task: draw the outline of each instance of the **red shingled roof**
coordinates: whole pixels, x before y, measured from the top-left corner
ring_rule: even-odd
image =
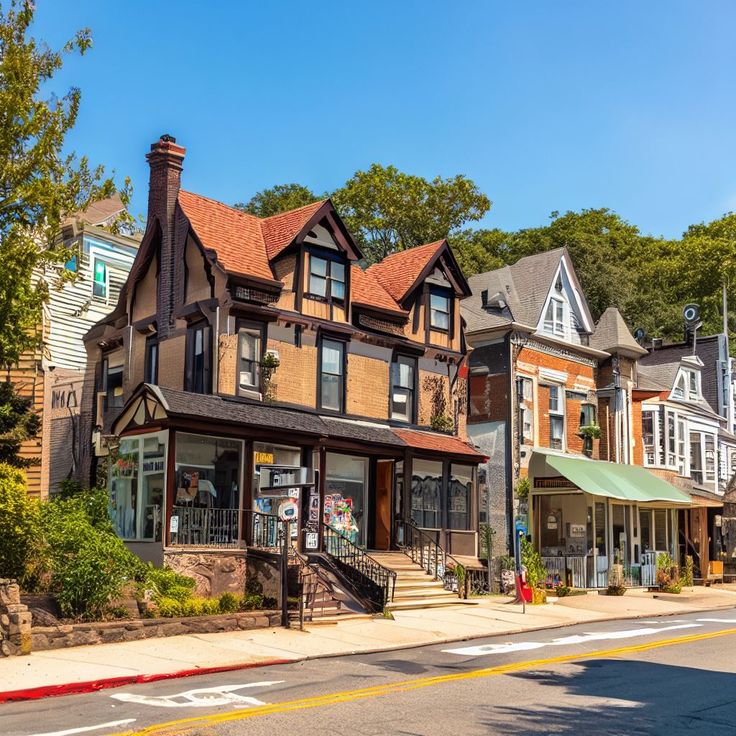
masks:
[[[354,264],[351,269],[351,301],[355,304],[387,310],[403,316],[407,314],[396,302],[369,271],[363,271],[359,266]]]
[[[220,262],[227,271],[241,275],[258,277],[263,279],[274,280],[274,276],[271,270],[259,218],[228,206],[215,200],[181,190],[178,201],[204,247],[215,251]]]
[[[445,239],[394,253],[385,258],[379,263],[373,265],[368,270],[381,284],[396,301],[400,302],[414,284],[428,263],[445,243]]]
[[[459,438],[438,433],[424,432],[401,429],[393,429],[394,433],[408,445],[412,448],[431,451],[445,454],[462,455],[473,459],[477,462],[482,462],[487,458]]]
[[[289,245],[314,214],[328,200],[323,200],[260,220],[267,253],[269,259],[273,259]]]

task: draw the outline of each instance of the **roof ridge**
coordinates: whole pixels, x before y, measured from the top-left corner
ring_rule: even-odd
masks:
[[[262,217],[254,216],[262,222],[289,214],[294,213],[313,206],[318,205],[320,206],[331,200],[329,197],[324,199],[320,200],[295,208],[290,209],[267,217]]]
[[[260,221],[264,219],[233,206],[211,197],[187,190],[181,188],[178,192],[188,195],[196,197],[226,208],[236,214],[249,219],[254,219]]]

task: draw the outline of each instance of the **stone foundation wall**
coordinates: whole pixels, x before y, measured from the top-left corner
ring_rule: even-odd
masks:
[[[20,590],[15,580],[7,579],[0,579],[0,656],[8,656],[30,654],[31,650],[31,614],[26,605],[21,604],[20,597]]]
[[[179,573],[186,575],[195,579],[196,583],[195,594],[202,597],[215,597],[227,592],[241,594],[245,591],[246,571],[246,555],[245,550],[220,551],[216,552],[168,549],[164,551],[164,564]]]
[[[34,651],[57,649],[73,646],[110,643],[180,635],[210,633],[267,628],[279,626],[281,621],[281,613],[274,611],[250,611],[241,613],[185,618],[127,620],[42,627],[32,627],[32,647]]]

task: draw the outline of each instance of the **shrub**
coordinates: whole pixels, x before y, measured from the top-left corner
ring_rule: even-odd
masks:
[[[685,570],[682,577],[682,584],[687,587],[692,587],[694,582],[694,561],[692,555],[685,556]]]
[[[34,555],[40,534],[39,519],[39,502],[28,497],[26,479],[23,472],[7,464],[0,463],[0,577],[24,579],[28,564]]]
[[[165,618],[170,618],[182,616],[182,604],[177,600],[170,598],[163,597],[157,600],[158,615]]]
[[[555,588],[555,592],[558,597],[563,597],[567,596],[571,593],[572,589],[565,585],[559,585]]]
[[[234,613],[238,611],[240,604],[240,598],[234,594],[229,592],[224,592],[219,599],[219,609],[221,613]]]
[[[142,576],[145,567],[138,557],[132,554],[114,532],[107,516],[102,517],[99,489],[54,498],[41,506],[41,524],[44,547],[39,568],[47,567],[49,591],[56,596],[62,615],[89,620],[102,617],[112,600],[119,597],[126,583]]]
[[[212,598],[210,599],[202,599],[201,607],[202,613],[199,615],[216,615],[220,614],[220,602],[218,598]]]
[[[166,567],[160,568],[148,563],[145,569],[143,587],[150,590],[154,599],[167,598],[173,599],[182,603],[192,598],[196,584],[195,580]]]
[[[504,555],[499,557],[500,567],[502,571],[515,571],[516,567],[515,559],[512,556]]]
[[[681,584],[679,567],[674,561],[668,553],[660,553],[657,557],[657,583],[660,589],[664,592],[678,594],[681,592]]]
[[[521,543],[521,560],[522,564],[526,569],[526,578],[528,585],[532,588],[536,588],[545,582],[547,575],[547,571],[542,561],[540,554],[534,549],[532,544],[524,537]]]
[[[264,595],[249,593],[244,596],[240,604],[241,610],[248,611],[262,608],[264,604]]]
[[[515,488],[515,494],[517,498],[521,501],[528,501],[529,492],[531,487],[530,482],[528,477],[521,477],[518,481]]]

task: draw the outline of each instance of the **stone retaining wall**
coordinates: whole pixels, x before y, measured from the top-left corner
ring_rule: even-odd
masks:
[[[276,611],[252,611],[239,613],[197,617],[126,620],[41,627],[32,627],[32,647],[34,651],[64,648],[64,647],[138,640],[159,637],[267,628],[280,625],[281,613]]]
[[[21,604],[19,587],[16,581],[11,579],[0,579],[0,657],[7,656],[30,654],[31,648],[31,614],[26,605]]]

